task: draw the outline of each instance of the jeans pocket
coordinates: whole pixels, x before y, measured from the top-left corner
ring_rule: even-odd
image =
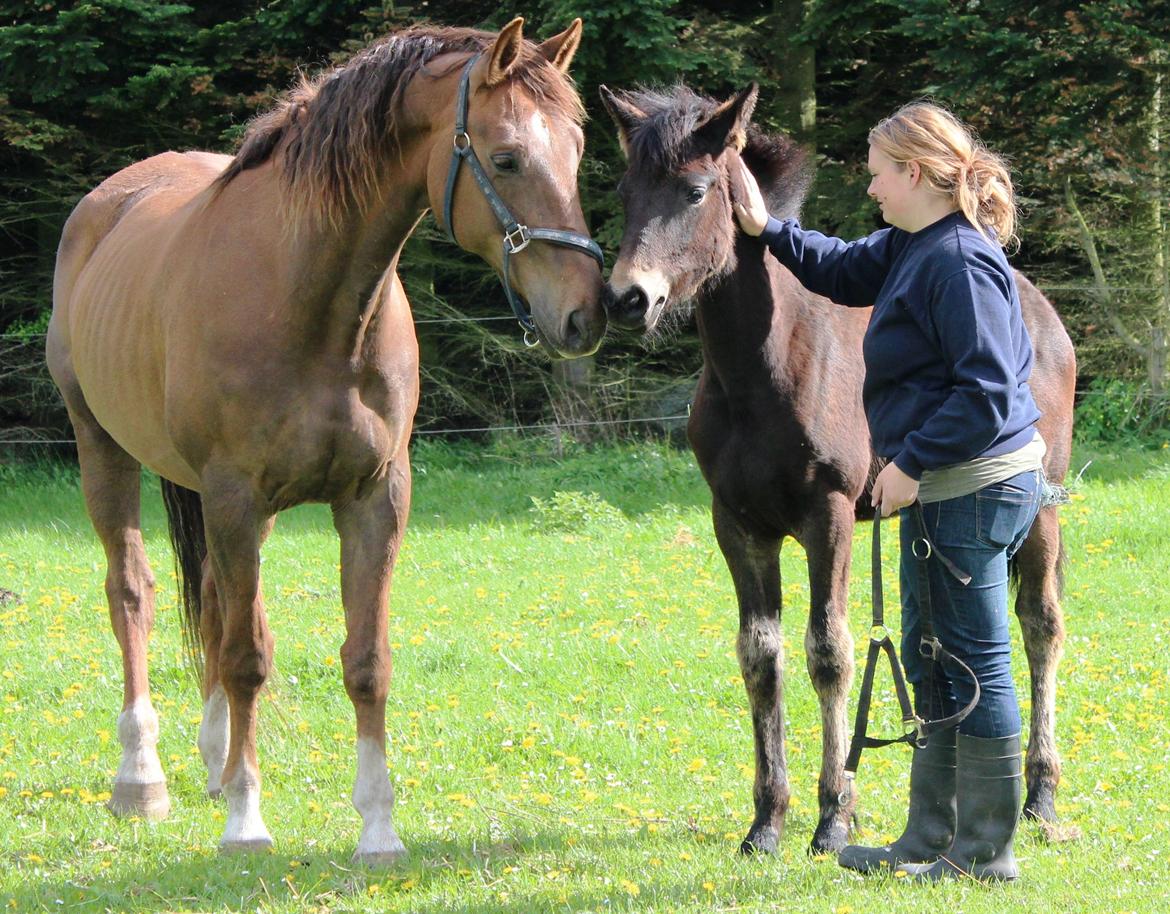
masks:
[[[997,548],[1006,548],[1015,543],[1022,533],[1031,523],[1037,508],[1038,481],[1036,473],[1018,475],[1005,481],[987,486],[976,493],[976,524],[978,540],[985,545]]]

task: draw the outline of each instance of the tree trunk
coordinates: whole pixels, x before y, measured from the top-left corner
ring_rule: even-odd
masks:
[[[776,72],[777,90],[784,124],[810,153],[815,152],[817,115],[816,88],[816,66],[815,47],[811,43],[795,41],[791,36],[800,31],[810,15],[814,0],[773,0],[772,11],[773,33],[782,36]]]
[[[1165,390],[1167,363],[1167,330],[1170,326],[1170,258],[1167,251],[1170,246],[1164,210],[1166,205],[1166,188],[1163,140],[1163,96],[1166,56],[1160,48],[1150,55],[1153,72],[1153,89],[1148,116],[1148,144],[1151,166],[1151,192],[1147,199],[1147,222],[1152,254],[1150,267],[1151,307],[1151,339],[1147,365],[1147,374],[1152,394],[1159,397]]]

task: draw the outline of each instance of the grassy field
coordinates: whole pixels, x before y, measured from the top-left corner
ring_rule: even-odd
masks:
[[[144,478],[144,529],[159,585],[159,616],[152,644],[152,686],[162,725],[160,751],[172,795],[172,816],[160,824],[113,819],[103,806],[119,758],[115,723],[121,695],[120,661],[104,607],[102,554],[85,515],[74,472],[48,467],[0,469],[0,586],[13,593],[0,606],[0,911],[469,911],[473,912],[606,911],[995,912],[1007,910],[1164,912],[1170,888],[1170,582],[1170,451],[1096,455],[1063,517],[1070,560],[1065,607],[1069,635],[1060,677],[1058,738],[1065,764],[1059,809],[1085,836],[1076,843],[1049,844],[1027,826],[1016,844],[1024,879],[1004,889],[962,884],[923,888],[890,878],[865,880],[804,852],[814,826],[819,734],[816,700],[803,669],[807,582],[799,548],[789,542],[783,556],[792,810],[779,854],[745,860],[735,853],[750,821],[752,749],[747,705],[733,651],[737,616],[729,579],[710,530],[708,495],[690,456],[654,444],[552,455],[538,443],[506,441],[474,451],[432,444],[415,450],[415,504],[395,583],[391,613],[395,668],[388,717],[397,827],[412,854],[397,870],[371,871],[350,864],[360,822],[348,799],[354,770],[352,709],[342,689],[338,648],[343,638],[335,539],[326,509],[312,505],[283,514],[264,552],[264,583],[278,666],[262,706],[260,746],[265,818],[277,844],[271,855],[221,858],[217,853],[224,807],[203,794],[204,774],[195,744],[201,702],[182,658],[171,564],[156,481]],[[859,838],[891,839],[901,828],[909,758],[900,748],[867,753],[860,775]],[[858,529],[850,615],[860,666],[868,625],[867,525]],[[886,563],[889,588],[896,587],[893,554]],[[893,720],[892,692],[879,711]]]

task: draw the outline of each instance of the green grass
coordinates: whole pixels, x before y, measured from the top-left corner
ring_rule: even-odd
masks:
[[[278,667],[263,701],[259,742],[266,822],[276,841],[275,853],[243,858],[217,855],[224,807],[203,794],[204,772],[194,745],[201,705],[182,658],[170,557],[156,482],[144,479],[144,528],[160,591],[151,665],[154,701],[162,719],[161,755],[173,796],[171,818],[157,824],[111,818],[102,802],[116,767],[122,668],[104,606],[102,553],[87,521],[73,472],[49,467],[0,468],[0,586],[19,595],[0,609],[0,911],[468,911],[810,911],[1164,911],[1170,846],[1164,826],[1170,812],[1170,583],[1170,451],[1096,454],[1064,516],[1070,562],[1065,605],[1068,635],[1060,677],[1058,738],[1065,764],[1059,810],[1085,833],[1079,843],[1047,844],[1027,825],[1016,843],[1024,880],[999,890],[966,884],[927,888],[856,876],[804,853],[815,823],[820,718],[802,658],[808,584],[798,547],[789,542],[783,555],[789,756],[793,803],[779,854],[743,860],[735,853],[750,821],[752,748],[747,707],[733,651],[737,616],[730,582],[710,529],[707,492],[689,455],[653,445],[575,451],[556,459],[533,442],[502,442],[480,450],[429,444],[415,452],[415,502],[394,586],[391,630],[395,667],[388,716],[397,826],[412,855],[399,869],[372,872],[349,863],[360,820],[348,801],[354,767],[352,709],[344,694],[337,655],[343,636],[335,539],[326,509],[314,505],[283,514],[265,550],[263,573]],[[902,747],[867,753],[860,775],[859,838],[870,842],[894,837],[902,825],[909,756]],[[858,529],[850,617],[860,667],[868,625],[867,525]],[[891,691],[878,709],[887,723],[895,718]],[[893,553],[885,565],[890,594],[897,580]]]

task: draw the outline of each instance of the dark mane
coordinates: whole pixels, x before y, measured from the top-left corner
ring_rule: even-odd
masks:
[[[621,97],[648,115],[627,135],[627,151],[630,159],[668,171],[674,171],[684,163],[700,154],[693,140],[695,130],[720,103],[680,84],[665,90],[639,89],[621,93]],[[805,151],[794,141],[782,134],[767,134],[754,125],[749,125],[746,145],[742,152],[745,163],[756,177],[767,200],[770,212],[780,218],[795,217],[799,212],[812,178]]]
[[[386,36],[339,65],[299,84],[282,94],[274,108],[252,120],[236,156],[212,186],[218,192],[242,172],[268,161],[280,150],[279,163],[294,206],[313,209],[332,220],[341,208],[354,202],[363,207],[375,189],[378,168],[396,146],[396,120],[404,91],[411,78],[436,57],[448,53],[476,53],[491,45],[496,33],[459,28],[413,27]],[[570,79],[547,61],[531,42],[525,41],[521,59],[511,76],[549,111],[579,124],[584,120],[584,109]]]

